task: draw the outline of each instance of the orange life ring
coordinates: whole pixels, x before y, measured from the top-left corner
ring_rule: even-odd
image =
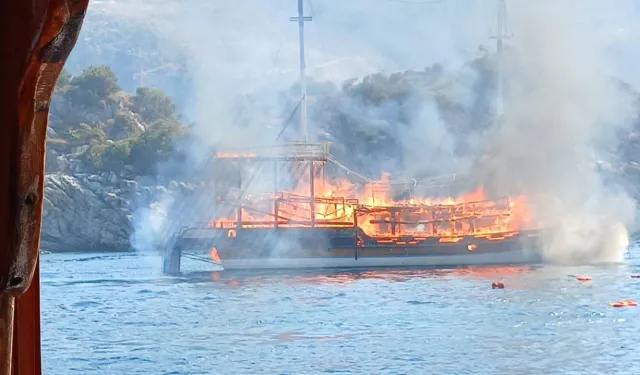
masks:
[[[608,304],[612,307],[617,307],[615,308],[624,307],[634,307],[638,306],[638,303],[634,300],[622,300],[612,303]]]

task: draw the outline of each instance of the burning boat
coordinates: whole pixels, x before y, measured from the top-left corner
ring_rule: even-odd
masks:
[[[215,217],[209,222],[182,229],[167,240],[164,267],[165,273],[179,273],[183,256],[203,259],[229,269],[319,268],[332,267],[456,266],[460,265],[532,263],[540,260],[537,254],[538,231],[530,225],[526,199],[522,197],[488,200],[481,187],[458,189],[455,179],[430,179],[421,194],[415,194],[416,180],[401,194],[396,194],[392,188],[404,184],[384,177],[381,181],[373,181],[361,176],[359,185],[347,177],[336,176],[336,170],[346,171],[348,176],[359,176],[331,157],[327,143],[307,143],[305,58],[304,49],[304,23],[312,18],[304,16],[303,2],[298,0],[298,16],[290,19],[298,23],[300,38],[300,78],[301,98],[299,104],[301,142],[250,149],[218,151],[214,159],[214,167],[223,170],[228,178],[217,179],[215,183]],[[502,26],[503,3],[499,14],[498,56],[502,54],[502,41],[507,36]],[[271,188],[252,189],[256,182],[273,182]]]
[[[327,144],[302,143],[217,153],[213,164],[235,178],[217,183],[215,187],[216,216],[207,223],[184,229],[174,235],[166,251],[164,267],[167,273],[179,272],[182,256],[204,256],[211,262],[230,270],[253,269],[360,267],[447,266],[489,264],[511,264],[539,262],[535,249],[539,233],[530,226],[526,198],[520,196],[488,201],[481,187],[452,199],[437,193],[437,189],[455,193],[460,188],[452,177],[448,184],[439,179],[430,180],[426,190],[434,193],[432,198],[419,197],[410,190],[404,192],[402,199],[394,199],[393,186],[403,185],[384,176],[381,181],[368,180],[358,184],[347,178],[335,178],[336,170],[344,170],[348,176],[358,175],[338,163],[330,156]],[[257,178],[260,182],[272,185],[268,192],[250,191]]]

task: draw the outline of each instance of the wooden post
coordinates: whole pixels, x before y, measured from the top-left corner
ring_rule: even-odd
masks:
[[[273,191],[274,195],[274,227],[276,228],[278,227],[279,217],[279,209],[278,205],[279,201],[278,200],[277,195],[279,191],[279,174],[278,161],[274,159],[274,187]]]
[[[358,258],[358,227],[357,210],[355,210],[354,213],[354,238],[355,242],[354,255],[356,261]]]
[[[309,164],[310,178],[310,200],[311,222],[311,227],[315,227],[316,216],[315,207],[315,185],[314,162],[310,160]]]
[[[396,235],[397,217],[397,212],[395,211],[391,211],[391,233],[394,237]]]
[[[236,212],[236,230],[240,229],[242,225],[242,194],[242,164],[238,160],[237,167],[237,186],[238,192]]]
[[[172,239],[164,251],[163,268],[163,272],[168,275],[180,275],[181,264],[182,248],[177,245],[175,240],[172,236]]]
[[[35,374],[42,374],[40,345],[41,341],[40,292],[40,278],[39,261],[38,261],[32,282],[29,288],[24,294],[17,298],[14,315],[15,333],[13,341],[13,367],[12,371],[14,375]]]
[[[323,161],[321,163],[321,174],[322,190],[326,192],[326,186],[325,173],[326,163],[327,162]]]
[[[51,97],[58,77],[77,39],[88,4],[88,0],[34,0],[30,1],[0,1],[0,44],[3,54],[11,57],[0,59],[0,162],[0,375],[33,375],[41,373],[40,346],[40,321],[38,263],[44,184],[45,141]]]

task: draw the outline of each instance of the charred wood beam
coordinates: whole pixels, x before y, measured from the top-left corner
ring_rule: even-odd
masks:
[[[45,141],[50,101],[58,77],[77,39],[88,4],[88,0],[40,0],[20,1],[2,0],[0,4],[0,47],[3,57],[0,62],[0,150],[3,154],[0,158],[0,375],[28,375],[41,373],[39,293],[39,279],[33,275],[37,272],[44,184]]]

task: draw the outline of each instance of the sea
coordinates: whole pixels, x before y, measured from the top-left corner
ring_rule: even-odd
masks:
[[[575,267],[535,266],[468,267],[437,269],[320,270],[299,272],[219,272],[199,269],[176,278],[161,274],[161,257],[151,254],[123,253],[97,254],[42,254],[42,346],[44,374],[68,375],[109,374],[222,374],[292,374],[498,374],[537,375],[640,374],[640,307],[611,308],[610,303],[625,299],[640,299],[640,280],[631,276],[640,274],[640,255],[634,246],[625,264]],[[504,282],[505,289],[492,289],[492,282]],[[592,281],[578,281],[577,276],[591,276]]]

